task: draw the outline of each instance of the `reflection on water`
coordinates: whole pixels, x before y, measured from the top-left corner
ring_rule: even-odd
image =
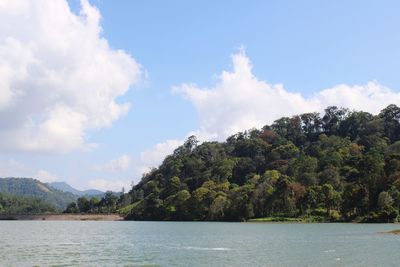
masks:
[[[227,223],[197,222],[129,222],[73,221],[0,221],[0,266],[130,266],[299,266],[398,266],[400,261],[400,236],[378,233],[400,228],[400,225],[386,224],[297,224]]]

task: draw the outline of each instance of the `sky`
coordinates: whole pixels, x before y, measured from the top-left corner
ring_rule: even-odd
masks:
[[[308,112],[323,112],[324,108],[331,105],[366,111],[376,114],[390,103],[400,105],[400,35],[400,1],[345,0],[277,1],[204,1],[56,0],[0,0],[0,177],[33,177],[44,182],[64,181],[79,189],[128,190],[132,184],[140,181],[142,174],[155,167],[190,135],[194,134],[202,141],[215,140],[222,141],[236,132],[266,125],[281,117]]]

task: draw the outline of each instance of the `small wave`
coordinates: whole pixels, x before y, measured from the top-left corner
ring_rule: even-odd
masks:
[[[330,250],[326,250],[323,252],[328,253],[332,253],[336,251],[332,249]]]
[[[213,248],[205,247],[198,247],[186,246],[188,247],[184,247],[184,249],[193,250],[205,250],[222,251],[228,251],[232,250],[230,248],[218,247]]]
[[[229,248],[212,248],[212,250],[226,251],[232,250]]]

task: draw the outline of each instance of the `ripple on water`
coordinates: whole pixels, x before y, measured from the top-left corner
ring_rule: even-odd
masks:
[[[245,265],[256,266],[287,266],[398,266],[398,249],[400,236],[390,235],[377,235],[373,233],[397,229],[398,225],[313,224],[308,225],[288,224],[203,223],[123,222],[28,222],[0,222],[0,266],[64,266],[216,266],[241,266]],[[375,255],[385,255],[380,258]]]
[[[187,247],[182,247],[183,249],[194,250],[202,250],[219,251],[228,251],[232,250],[231,248],[217,247],[199,247],[185,246]]]

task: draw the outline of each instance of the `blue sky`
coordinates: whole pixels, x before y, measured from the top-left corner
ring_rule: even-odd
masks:
[[[52,46],[41,41],[44,35],[53,45],[58,53],[45,55],[37,49],[23,47],[46,65],[46,71],[32,76],[47,75],[58,72],[60,67],[53,62],[78,65],[85,71],[89,61],[74,61],[79,55],[79,38],[68,32],[90,36],[87,53],[96,58],[106,58],[99,63],[109,67],[110,79],[88,67],[94,74],[105,79],[102,83],[111,85],[104,94],[119,91],[109,99],[119,104],[130,103],[129,112],[118,109],[105,110],[98,122],[89,127],[87,121],[97,120],[96,112],[61,116],[50,120],[59,108],[49,102],[56,100],[64,106],[60,114],[104,107],[104,102],[71,104],[70,100],[56,98],[47,101],[40,101],[15,119],[15,129],[4,135],[1,154],[0,176],[21,176],[36,177],[45,181],[56,180],[66,181],[79,188],[118,189],[140,179],[140,173],[151,165],[157,165],[165,154],[171,151],[191,133],[199,134],[201,140],[222,139],[238,130],[259,127],[280,117],[308,111],[320,111],[328,104],[366,110],[375,113],[389,103],[399,104],[400,76],[396,74],[400,66],[399,1],[142,1],[118,1],[92,0],[82,14],[80,1],[70,0],[66,6],[64,0],[48,5],[46,0],[30,1],[29,7],[6,5],[3,10],[6,14],[0,24],[12,21],[23,21],[23,14],[35,14],[37,2],[42,2],[42,14],[65,13],[72,19],[58,23],[58,17],[45,17],[29,29],[22,23],[9,28],[0,27],[0,46],[7,47],[9,36],[24,44],[29,40],[44,51],[52,51]],[[21,129],[34,117],[34,129],[39,131],[51,121],[52,129],[44,132],[55,143],[51,146],[25,136]],[[36,80],[27,79],[27,88],[39,88],[28,93],[41,100],[47,93],[58,89],[57,97],[72,89],[57,87],[59,83],[48,82],[42,89]],[[73,87],[82,92],[100,86],[95,79],[88,81],[80,75],[71,74]],[[6,128],[8,115],[14,110],[4,103],[4,108],[0,110],[0,118]],[[63,134],[70,127],[62,128],[69,123],[77,127],[68,134],[85,140],[67,140]],[[22,54],[7,61],[11,67],[21,61]],[[52,31],[66,33],[59,39],[45,34]],[[60,47],[62,42],[78,44],[73,48]],[[124,50],[123,59],[112,53],[118,50]],[[109,47],[105,48],[97,41],[103,37]],[[0,108],[7,95],[0,92]],[[116,70],[123,72],[125,77],[113,76]],[[75,17],[83,19],[76,25],[71,22]],[[18,99],[15,93],[18,105],[23,105],[26,100]],[[0,71],[0,77],[8,81],[8,76]],[[21,140],[10,140],[21,133]],[[12,93],[16,84],[9,82]],[[130,66],[141,70],[127,71]],[[99,34],[95,27],[102,27]],[[96,13],[102,17],[96,21]],[[115,112],[120,115],[106,116]]]

